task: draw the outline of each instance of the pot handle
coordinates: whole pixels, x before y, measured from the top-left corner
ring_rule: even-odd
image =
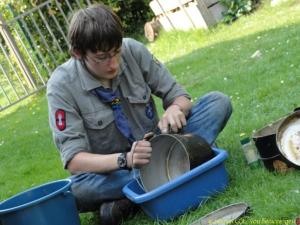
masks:
[[[154,137],[161,134],[161,131],[157,125],[155,125],[151,130],[146,133],[147,136],[143,138],[143,140],[148,141]]]

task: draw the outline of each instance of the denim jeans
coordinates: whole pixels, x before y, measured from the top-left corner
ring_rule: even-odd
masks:
[[[135,171],[119,170],[107,174],[83,173],[76,175],[70,177],[72,181],[72,191],[75,196],[78,208],[82,212],[97,210],[102,202],[115,200],[125,197],[122,192],[122,188],[135,177]],[[211,145],[214,143],[218,135],[225,126],[232,112],[230,100],[227,96],[219,92],[210,92],[202,97],[194,104],[188,117],[187,118],[187,124],[183,130],[183,133],[192,133],[202,137]]]

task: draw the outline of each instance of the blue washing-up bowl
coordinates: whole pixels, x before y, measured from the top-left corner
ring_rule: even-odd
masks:
[[[80,220],[76,206],[75,199],[70,188],[72,180],[66,179],[51,182],[25,191],[14,196],[0,203],[0,224],[3,225],[80,225]]]
[[[220,149],[214,148],[215,157],[175,179],[151,191],[146,193],[136,180],[132,181],[126,185],[123,189],[124,194],[132,201],[140,206],[147,215],[156,220],[170,220],[186,212],[187,210],[195,208],[202,204],[211,196],[224,191],[228,183],[228,175],[223,163],[228,156],[226,151]]]

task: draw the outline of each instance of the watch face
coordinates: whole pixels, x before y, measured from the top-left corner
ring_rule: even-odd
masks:
[[[125,153],[121,153],[119,156],[117,161],[119,168],[122,168],[123,169],[127,167],[126,154]]]

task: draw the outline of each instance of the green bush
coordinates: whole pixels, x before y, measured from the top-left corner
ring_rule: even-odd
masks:
[[[91,3],[95,3],[102,2],[107,5],[111,7],[118,15],[121,19],[123,23],[125,32],[127,34],[137,34],[137,33],[141,34],[143,31],[143,27],[145,22],[152,19],[153,15],[154,16],[149,6],[150,0],[101,0],[103,1],[97,0],[92,0]],[[23,12],[27,11],[40,4],[44,2],[43,0],[2,0],[0,3],[0,8],[2,16],[7,20],[12,18],[12,14],[8,9],[7,4],[10,3],[13,7],[16,12],[21,14]],[[81,6],[86,5],[86,0],[79,0]],[[64,1],[60,0],[58,2],[62,3],[62,7],[67,10],[66,4],[63,4]],[[69,1],[71,5],[77,5],[75,1]],[[54,9],[54,11],[58,11]]]
[[[123,23],[124,29],[126,34],[132,34],[141,33],[143,30],[144,23],[149,20],[154,16],[149,6],[149,4],[150,0],[103,0],[103,3],[110,6],[118,15],[121,19]]]
[[[244,15],[248,14],[253,11],[253,9],[257,6],[258,2],[258,0],[220,0],[220,2],[228,8],[228,11],[222,14],[224,14],[223,22],[231,24],[229,23],[231,23],[241,16]]]

